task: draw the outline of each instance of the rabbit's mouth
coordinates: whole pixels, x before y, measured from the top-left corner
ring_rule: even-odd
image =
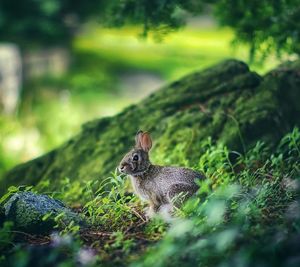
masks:
[[[119,172],[126,174],[128,174],[128,165],[126,164],[127,165],[123,164],[121,165],[120,165],[118,169],[119,169]]]
[[[134,172],[137,168],[137,166],[133,166],[133,164],[123,163],[125,164],[121,164],[119,167],[119,170],[120,172],[125,174],[129,174],[129,175],[134,173]]]

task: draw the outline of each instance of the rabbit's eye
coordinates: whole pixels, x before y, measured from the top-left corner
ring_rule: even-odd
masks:
[[[137,154],[136,153],[133,157],[133,161],[138,161],[139,158]]]

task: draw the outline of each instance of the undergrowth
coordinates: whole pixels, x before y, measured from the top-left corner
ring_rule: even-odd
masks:
[[[66,178],[61,181],[60,192],[48,192],[48,187],[51,181],[43,181],[34,187],[20,188],[40,193],[45,193],[62,200],[75,210],[86,216],[89,227],[81,229],[74,224],[69,225],[57,233],[50,236],[33,236],[15,231],[11,223],[5,222],[0,230],[1,262],[10,266],[29,266],[38,253],[46,253],[48,262],[42,262],[40,266],[162,266],[300,266],[299,253],[300,241],[300,201],[299,196],[300,160],[300,130],[296,128],[281,140],[276,149],[271,151],[266,144],[259,142],[250,150],[244,154],[232,151],[220,144],[215,144],[209,139],[202,143],[201,151],[206,151],[200,158],[196,166],[189,166],[187,154],[177,155],[185,165],[204,172],[208,179],[199,183],[200,188],[195,196],[187,201],[181,209],[176,211],[177,217],[172,223],[166,224],[159,217],[149,222],[145,217],[143,211],[144,206],[131,191],[127,179],[115,172],[105,180],[96,179],[88,182],[73,182]],[[5,202],[9,195],[20,189],[11,187],[10,190],[0,201]],[[182,153],[179,147],[174,149],[174,153]],[[24,242],[35,246],[24,248]]]

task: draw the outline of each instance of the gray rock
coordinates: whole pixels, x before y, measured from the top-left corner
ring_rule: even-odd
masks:
[[[54,218],[60,214],[63,214],[60,220],[60,226],[67,225],[73,221],[77,224],[81,226],[85,225],[84,219],[79,215],[69,209],[65,204],[58,200],[52,198],[46,195],[37,194],[30,192],[21,192],[15,194],[6,202],[4,206],[5,216],[7,220],[13,221],[16,228],[26,232],[39,234],[44,233],[42,234],[49,233],[57,223]]]

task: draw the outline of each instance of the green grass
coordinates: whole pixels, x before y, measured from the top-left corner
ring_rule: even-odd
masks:
[[[178,218],[168,225],[157,219],[147,223],[143,215],[143,206],[135,196],[130,193],[130,188],[124,177],[114,173],[100,184],[99,182],[89,183],[71,182],[68,178],[61,180],[60,192],[47,192],[50,181],[45,181],[30,190],[49,194],[75,207],[88,218],[91,225],[90,229],[79,231],[74,224],[62,230],[58,239],[72,238],[72,242],[56,245],[49,253],[52,264],[57,261],[63,266],[74,266],[74,261],[83,249],[91,248],[97,256],[90,261],[90,266],[209,266],[298,266],[291,264],[294,255],[286,252],[291,250],[295,244],[289,241],[299,234],[300,217],[296,211],[299,207],[300,143],[300,130],[296,128],[283,138],[275,151],[271,151],[266,145],[260,142],[245,154],[240,154],[234,162],[229,160],[231,154],[236,152],[229,150],[221,144],[214,144],[209,140],[204,140],[199,148],[208,151],[199,158],[199,163],[193,168],[201,170],[206,174],[207,179],[199,183],[200,188],[196,196],[188,201],[177,213]],[[0,230],[2,244],[2,263],[10,262],[11,266],[27,266],[29,252],[17,246],[18,241],[12,235],[8,236],[6,232],[11,232],[11,225],[5,224]],[[39,237],[31,236],[31,240],[25,239],[27,243],[35,242],[48,244],[52,240],[47,237]],[[181,151],[183,160],[188,156]],[[11,252],[12,244],[16,246]]]

